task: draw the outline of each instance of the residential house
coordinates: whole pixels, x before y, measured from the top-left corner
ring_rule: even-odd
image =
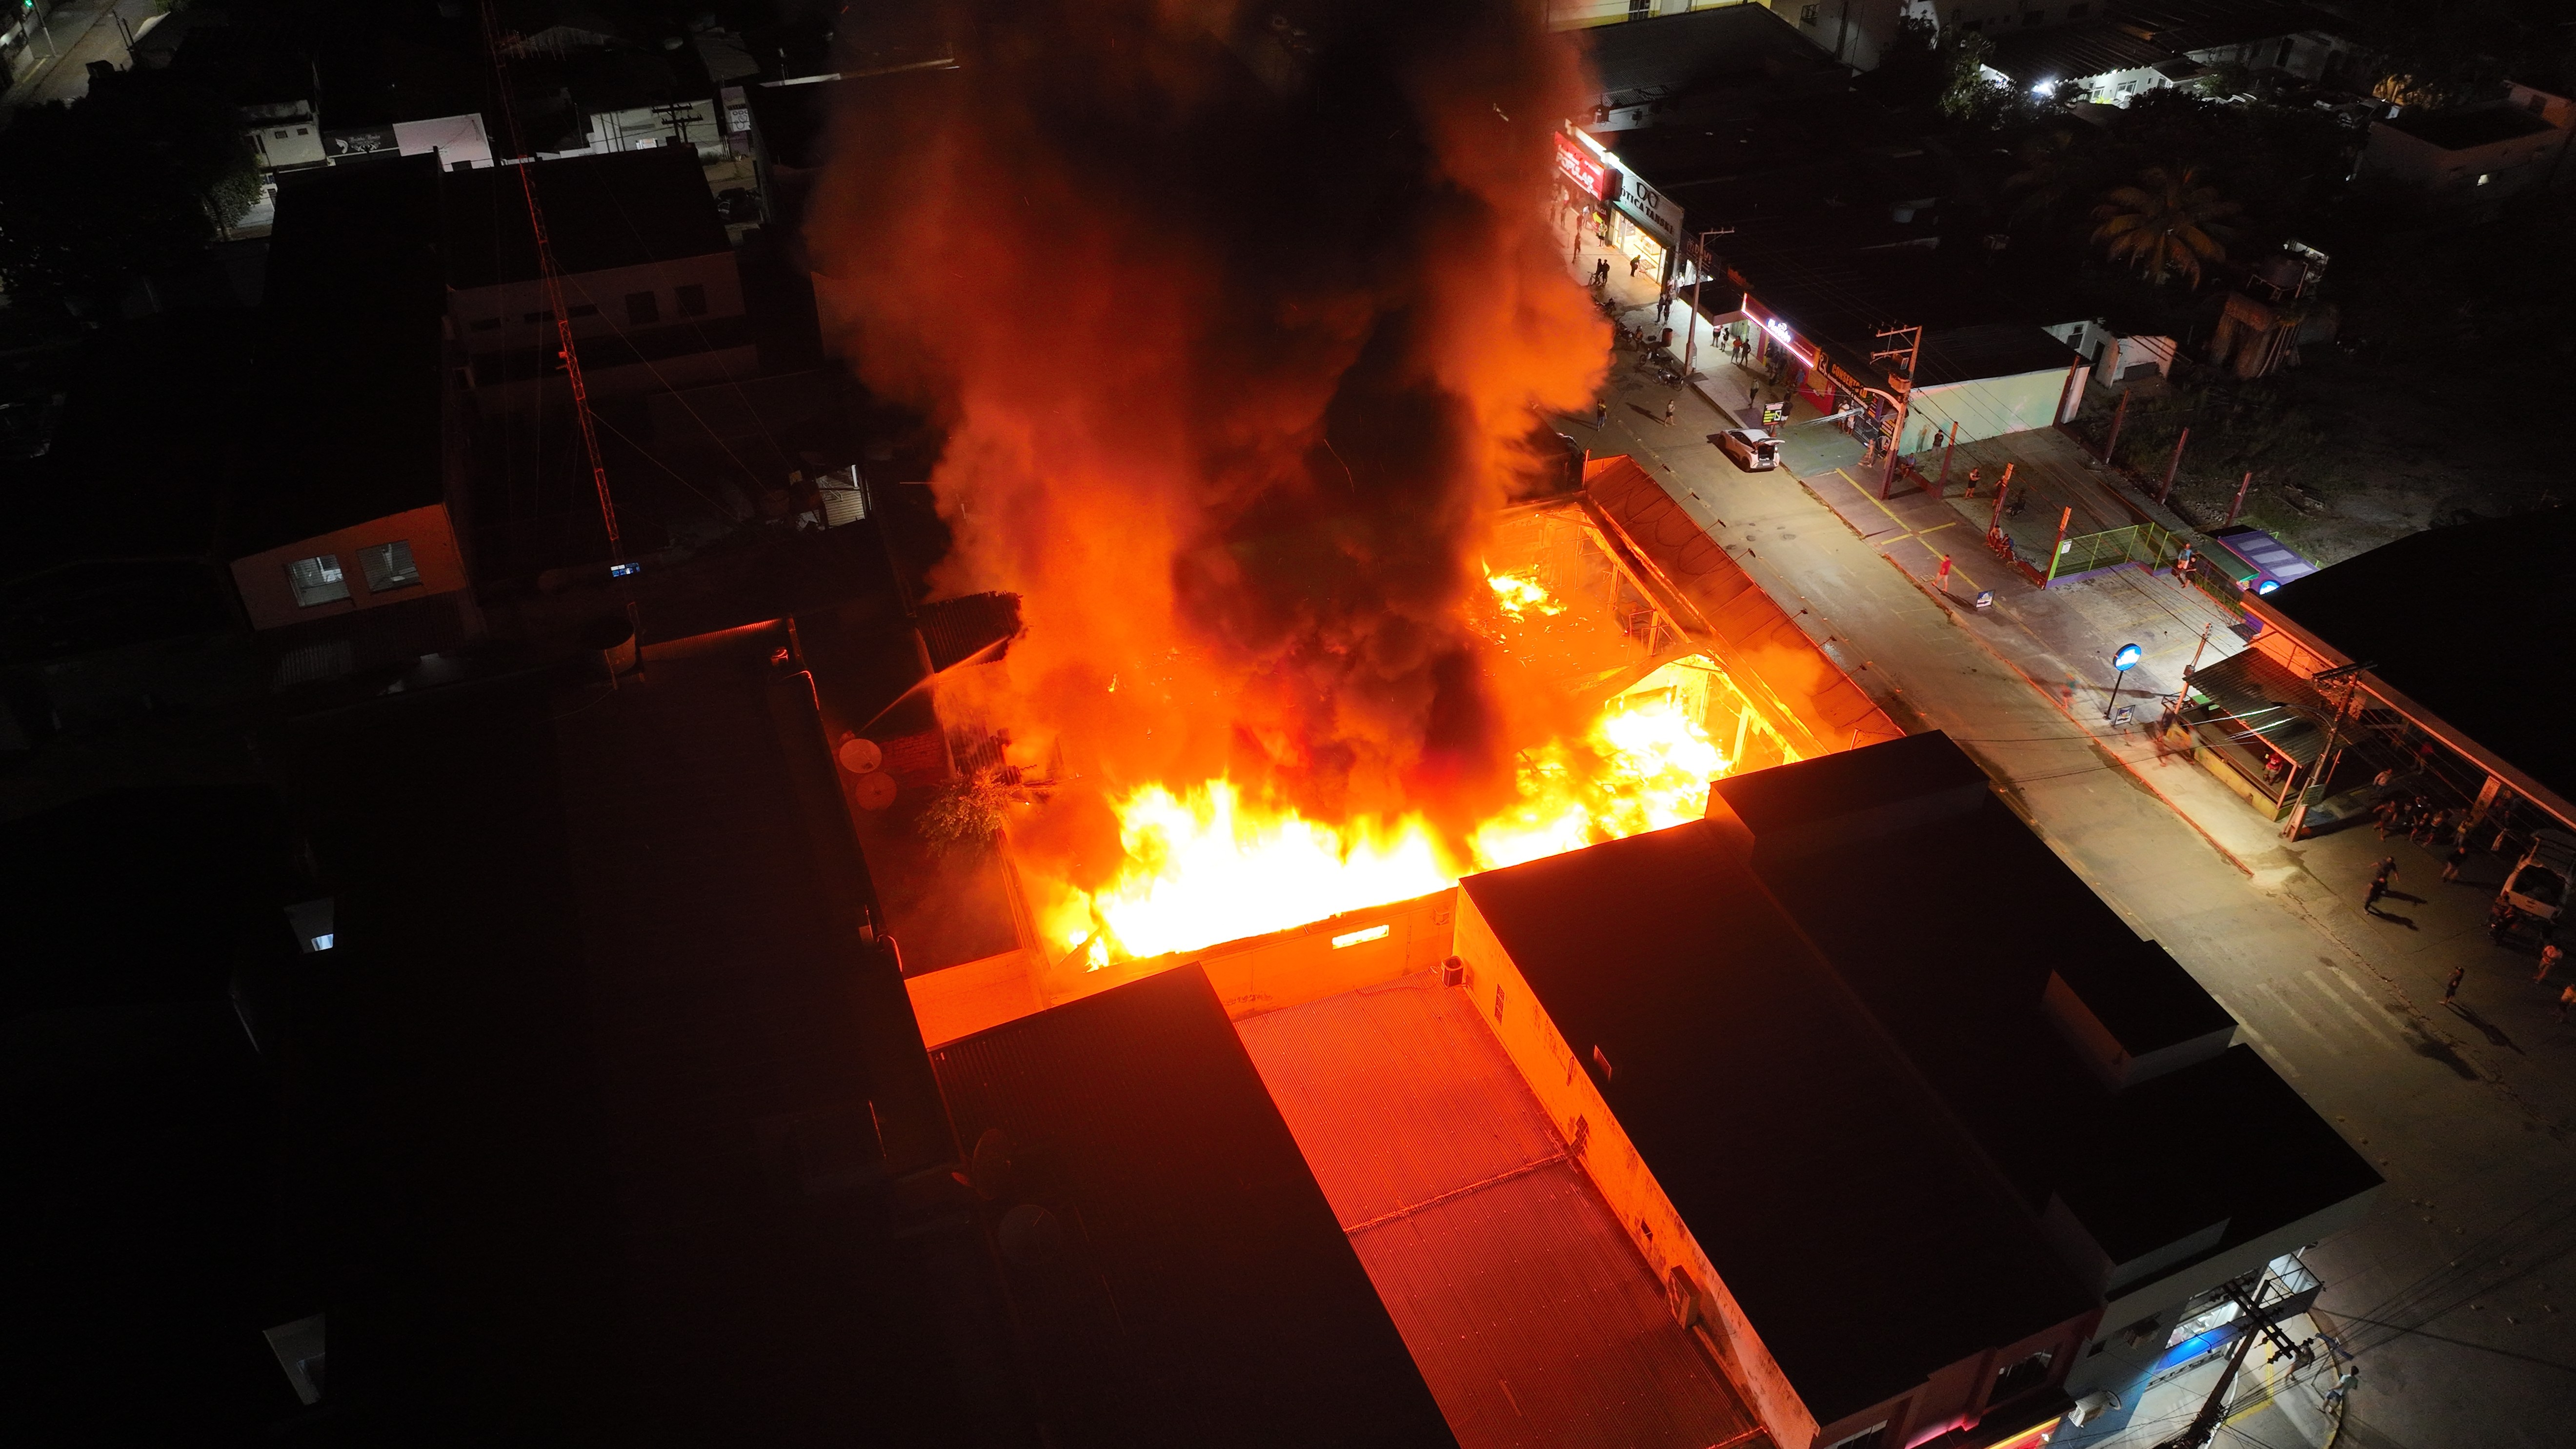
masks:
[[[445,333],[445,294],[437,245],[441,174],[429,158],[406,158],[373,166],[300,175],[283,188],[271,247],[258,368],[260,393],[282,404],[260,455],[241,466],[226,555],[244,613],[280,658],[281,679],[320,677],[454,648],[480,631],[451,503],[462,466],[457,396]]]
[[[748,376],[759,367],[735,257],[692,149],[659,148],[540,161],[526,171],[544,212],[568,319],[581,354],[586,386],[593,399],[684,388]],[[519,167],[449,172],[441,224],[450,326],[463,351],[465,386],[479,410],[529,411],[564,390],[555,317],[538,259]]]
[[[2409,110],[2373,124],[2353,177],[2354,190],[2394,206],[2467,220],[2490,216],[2514,198],[2576,184],[2576,166],[2567,161],[2576,128],[2576,102],[2523,83],[2511,83],[2505,98],[2487,104],[2430,112]]]
[[[2205,82],[2226,66],[2249,72],[2271,71],[2313,82],[2340,68],[2354,48],[2340,36],[2338,17],[2296,0],[2117,0],[2105,5],[2064,4],[2050,9],[2025,6],[2022,17],[2062,14],[2063,23],[2016,25],[2006,34],[1994,23],[1984,29],[1996,42],[1985,72],[1996,83],[2040,95],[2054,95],[2071,86],[2081,101],[2122,106],[2136,95],[2175,85]]]

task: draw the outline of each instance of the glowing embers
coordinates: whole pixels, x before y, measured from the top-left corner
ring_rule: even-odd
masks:
[[[1534,578],[1514,573],[1494,574],[1488,566],[1485,573],[1486,581],[1494,594],[1497,607],[1507,619],[1517,622],[1531,616],[1548,617],[1563,613],[1566,607]]]
[[[1248,797],[1231,781],[1216,779],[1178,794],[1157,784],[1112,799],[1125,855],[1115,879],[1094,893],[1062,888],[1037,904],[1044,932],[1081,969],[1211,946],[1438,891],[1468,872],[1515,864],[1701,817],[1709,781],[1725,773],[1729,762],[1701,725],[1715,666],[1695,657],[1669,662],[1605,704],[1581,739],[1552,741],[1524,752],[1515,776],[1515,803],[1474,830],[1463,857],[1444,849],[1421,817],[1360,820],[1336,827]],[[1333,940],[1336,948],[1375,938],[1362,930]]]

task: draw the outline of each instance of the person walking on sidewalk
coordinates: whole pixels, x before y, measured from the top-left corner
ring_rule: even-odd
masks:
[[[1677,401],[1668,399],[1663,416],[1664,425],[1671,426],[1675,424]]]
[[[2563,950],[2552,944],[2545,944],[2540,951],[2537,969],[2532,979],[2536,983],[2543,983],[2548,980],[2556,967],[2563,958]]]
[[[2471,854],[2471,848],[2464,839],[2455,843],[2448,855],[2440,879],[2446,883],[2456,881],[2463,866]]]
[[[2464,962],[2455,966],[2446,980],[2440,1001],[2445,1005],[2453,1002],[2463,981],[2466,967]]]
[[[1596,430],[1606,427],[1609,411],[1609,407],[1606,401],[1597,401],[1594,422]]]

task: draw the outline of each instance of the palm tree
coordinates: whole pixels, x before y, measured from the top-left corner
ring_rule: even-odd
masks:
[[[2014,220],[2045,216],[2054,212],[2077,182],[2083,159],[2076,151],[2072,131],[2059,129],[2032,135],[2021,144],[2018,158],[2022,168],[2003,181],[2004,190],[2025,193],[2013,213]]]
[[[2097,225],[2092,234],[2112,260],[2128,259],[2157,286],[2170,274],[2181,274],[2193,288],[2200,284],[2203,262],[2223,259],[2226,253],[2221,240],[2234,232],[2223,220],[2242,209],[2199,181],[2198,167],[2155,165],[2141,171],[2137,184],[2113,189],[2092,213]]]

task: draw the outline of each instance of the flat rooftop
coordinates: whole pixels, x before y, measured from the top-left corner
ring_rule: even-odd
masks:
[[[1958,1360],[2083,1316],[2095,1301],[2046,1247],[2026,1211],[1756,876],[1707,822],[1693,822],[1466,879],[1461,885],[1578,1059],[1600,1050],[1613,1066],[1599,1092],[1801,1398],[1825,1424],[1883,1401]]]
[[[1759,1432],[1759,1422],[1667,1309],[1659,1283],[1466,996],[1425,974],[1240,1021],[1236,1028],[1463,1449],[1702,1448]]]
[[[931,1057],[961,1145],[973,1155],[1030,1369],[1055,1431],[1067,1445],[1449,1446],[1455,1442],[1394,1325],[1203,971],[1193,963],[944,1044]]]

